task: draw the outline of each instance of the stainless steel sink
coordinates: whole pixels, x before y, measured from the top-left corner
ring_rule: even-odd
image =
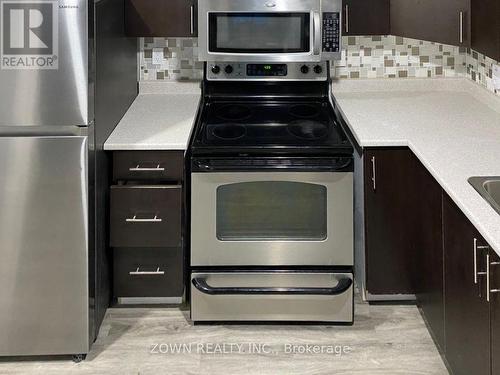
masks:
[[[489,204],[500,214],[500,176],[498,177],[473,177],[469,178],[469,182]]]

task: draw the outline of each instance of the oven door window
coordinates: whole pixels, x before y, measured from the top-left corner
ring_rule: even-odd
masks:
[[[310,52],[310,13],[209,13],[209,51],[216,53],[305,53]]]
[[[216,193],[216,234],[219,241],[324,241],[327,237],[327,188],[322,185],[298,182],[278,181],[261,181],[259,182],[244,182],[218,186]]]

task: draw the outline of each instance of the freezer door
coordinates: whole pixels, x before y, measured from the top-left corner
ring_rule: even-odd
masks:
[[[69,3],[50,0],[39,0],[34,2],[13,0],[1,0],[0,5],[0,39],[1,43],[0,60],[0,126],[45,125],[49,126],[66,125],[88,125],[88,43],[87,0],[73,0]]]
[[[88,240],[87,137],[0,137],[0,233],[0,356],[70,354],[85,353],[89,350],[88,333]]]

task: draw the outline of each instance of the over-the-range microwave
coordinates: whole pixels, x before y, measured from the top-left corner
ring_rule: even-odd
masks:
[[[339,59],[341,51],[341,24],[342,10],[341,0],[198,0],[199,57],[200,61],[289,62],[315,62]]]

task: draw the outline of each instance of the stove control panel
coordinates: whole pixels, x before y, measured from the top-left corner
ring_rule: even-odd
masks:
[[[324,81],[328,79],[328,72],[329,66],[328,62],[312,63],[267,63],[215,62],[208,62],[206,66],[206,78],[209,80],[236,80],[257,81],[261,80],[274,81]]]

